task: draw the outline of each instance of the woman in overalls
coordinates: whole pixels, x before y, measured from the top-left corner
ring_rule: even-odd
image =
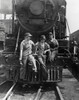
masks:
[[[37,70],[36,63],[35,59],[32,54],[32,48],[34,45],[34,43],[31,39],[30,41],[30,37],[33,36],[29,33],[25,33],[25,36],[23,41],[21,42],[20,47],[20,59],[19,57],[20,63],[23,63],[23,72],[22,70],[21,74],[20,78],[22,79],[25,79],[26,77],[25,78],[26,72],[26,70],[25,70],[27,66],[25,65],[27,65],[27,61],[28,59],[31,63],[32,61],[33,67],[33,69],[36,73]]]

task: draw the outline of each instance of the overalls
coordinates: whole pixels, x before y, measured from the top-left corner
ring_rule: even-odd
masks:
[[[27,78],[26,77],[27,72],[26,74],[27,70],[26,72],[27,59],[28,60],[33,64],[33,68],[36,68],[36,63],[35,59],[32,54],[32,45],[34,45],[33,41],[30,40],[26,42],[24,39],[21,43],[21,45],[23,48],[23,54],[22,58],[23,66],[21,73],[20,77],[21,76],[20,78],[23,79]]]

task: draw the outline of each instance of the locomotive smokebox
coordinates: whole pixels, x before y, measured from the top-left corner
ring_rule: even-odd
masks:
[[[38,1],[35,1],[30,4],[30,9],[31,13],[35,15],[39,15],[42,14],[43,10],[44,10],[44,6],[43,6],[42,2]]]
[[[54,24],[55,24],[56,21],[58,16],[59,6],[59,0],[16,0],[15,5],[15,9],[18,20],[20,24],[25,30],[30,32],[33,33],[31,32],[40,33],[45,32],[52,29]]]

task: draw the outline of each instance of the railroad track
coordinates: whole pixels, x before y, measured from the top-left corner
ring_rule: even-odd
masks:
[[[13,83],[12,81],[5,81],[1,83],[0,84],[0,100],[2,100],[5,96],[9,89],[12,87]]]
[[[49,89],[42,89],[42,87],[39,88],[37,93],[34,99],[32,100],[64,100],[64,99],[60,91],[59,87],[55,85],[55,88],[53,90],[50,86]]]
[[[30,87],[27,85],[24,87],[22,87],[18,84],[13,84],[9,89],[3,98],[1,99],[0,100],[64,100],[63,96],[62,95],[58,86],[56,85],[55,84],[54,88],[50,87],[47,87],[47,88],[43,86],[37,87],[32,87],[34,86]]]

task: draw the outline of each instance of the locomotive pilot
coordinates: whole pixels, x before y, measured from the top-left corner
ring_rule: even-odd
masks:
[[[50,50],[49,57],[50,61],[54,61],[55,58],[58,52],[59,43],[58,42],[54,37],[54,34],[51,32],[49,32],[48,36],[49,34],[49,38],[47,43],[50,45]]]
[[[33,36],[29,33],[25,33],[25,36],[23,41],[21,42],[20,47],[20,59],[19,57],[20,63],[24,62],[23,63],[24,68],[25,68],[26,68],[27,60],[28,58],[31,63],[32,61],[33,66],[33,70],[36,72],[37,71],[36,62],[32,54],[32,48],[34,45],[34,43],[31,39],[30,41],[30,37]],[[25,71],[27,70],[24,69],[24,71],[22,77],[25,77],[26,72]]]
[[[46,72],[46,67],[45,63],[46,55],[45,57],[46,52],[50,51],[50,47],[48,43],[45,42],[46,38],[45,35],[41,35],[39,40],[36,44],[36,52],[38,56],[38,59],[41,65],[42,65],[42,69],[43,67]]]

